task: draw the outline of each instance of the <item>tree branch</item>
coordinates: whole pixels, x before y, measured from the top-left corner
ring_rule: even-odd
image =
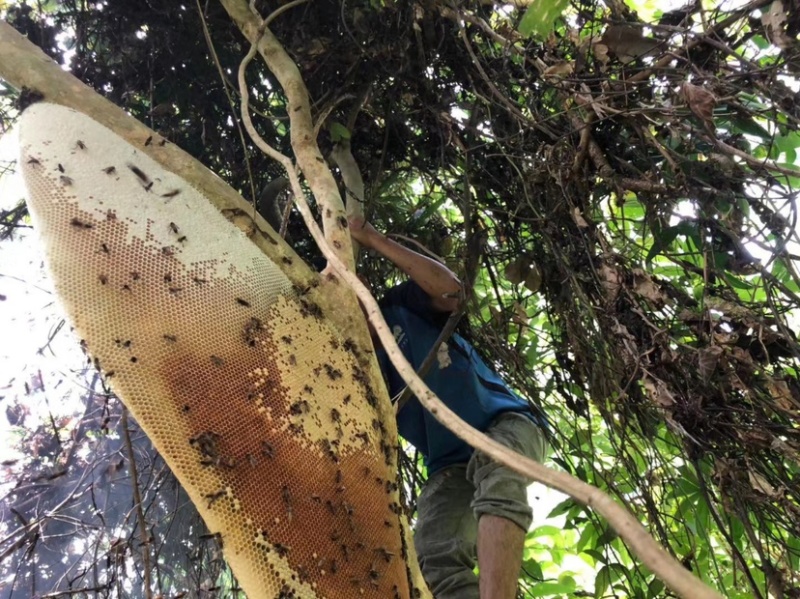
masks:
[[[341,258],[349,265],[353,265],[349,228],[341,225],[341,219],[345,218],[344,206],[335,181],[320,151],[315,137],[308,92],[298,68],[283,47],[258,16],[251,11],[245,0],[220,0],[223,6],[243,34],[255,47],[284,90],[287,100],[287,110],[290,120],[290,131],[291,143],[298,165],[305,176],[313,195],[319,205],[326,238]],[[240,80],[240,91],[244,97],[246,91]]]

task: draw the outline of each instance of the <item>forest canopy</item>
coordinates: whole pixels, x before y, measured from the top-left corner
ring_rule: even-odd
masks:
[[[798,214],[800,123],[800,8],[795,0],[696,2],[681,6],[649,1],[539,0],[502,4],[483,1],[312,0],[284,9],[269,26],[297,65],[308,90],[323,152],[348,141],[365,182],[365,212],[376,227],[445,261],[467,284],[467,303],[460,329],[523,395],[544,408],[552,422],[553,464],[616,496],[685,567],[730,597],[800,597],[800,488],[800,347],[796,334],[800,301]],[[85,83],[205,164],[267,215],[289,201],[281,167],[258,151],[242,132],[236,71],[249,45],[218,2],[76,1],[0,4],[5,20]],[[10,381],[1,401],[20,456],[3,464],[0,535],[0,581],[14,598],[92,587],[99,596],[135,596],[142,565],[130,508],[130,476],[120,406],[89,371],[80,414],[33,420],[29,403],[57,400],[58,393]],[[524,596],[669,597],[652,573],[636,565],[621,539],[589,510],[567,498],[550,515],[554,521],[529,532],[521,588]],[[232,597],[236,585],[190,504],[141,434],[134,433],[139,486],[151,525],[159,588],[165,597],[202,588]],[[258,133],[273,146],[292,156],[287,97],[272,72],[256,60],[248,67],[249,101]],[[296,212],[286,210],[286,238],[310,264],[319,253]],[[10,247],[29,222],[25,205],[4,203],[0,217],[3,245]],[[391,265],[369,254],[359,264],[378,294],[399,278]],[[2,129],[11,128],[25,94],[4,84]],[[410,506],[425,472],[411,451],[403,468]],[[96,523],[97,494],[105,496],[106,521]],[[275,2],[254,2],[265,16],[279,7]]]

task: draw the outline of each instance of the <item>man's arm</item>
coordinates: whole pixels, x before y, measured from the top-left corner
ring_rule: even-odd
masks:
[[[452,312],[457,309],[461,292],[461,283],[453,272],[442,264],[405,247],[386,237],[361,218],[355,217],[350,219],[350,232],[352,237],[364,247],[378,252],[393,263],[404,272],[431,297],[431,306],[434,310],[442,312]]]

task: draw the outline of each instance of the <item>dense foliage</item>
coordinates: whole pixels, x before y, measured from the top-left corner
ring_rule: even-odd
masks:
[[[367,184],[367,212],[378,228],[417,241],[451,265],[471,286],[464,330],[520,391],[546,408],[552,419],[556,465],[616,495],[685,566],[732,597],[800,597],[800,535],[797,474],[800,467],[800,348],[794,332],[800,300],[796,201],[800,111],[800,11],[795,0],[695,3],[667,12],[644,2],[540,0],[528,11],[477,0],[457,3],[315,0],[287,10],[270,26],[302,69],[325,148],[347,137]],[[81,79],[197,157],[251,200],[281,172],[240,134],[235,71],[248,46],[217,3],[71,1],[8,8],[7,19]],[[130,512],[97,518],[94,495],[114,493],[114,476],[82,478],[93,455],[66,456],[79,445],[119,460],[121,440],[103,431],[118,416],[101,393],[92,395],[71,443],[52,442],[54,426],[23,432],[20,441],[31,458],[13,472],[20,486],[3,500],[2,576],[20,597],[29,592],[36,568],[53,568],[40,586],[96,588],[99,595],[131,592],[125,558],[138,555]],[[529,534],[523,590],[527,596],[664,597],[661,583],[634,565],[623,544],[591,512],[567,499],[553,513],[560,519]],[[164,488],[163,465],[154,457],[140,472],[164,596],[201,585],[223,591],[233,584],[205,552],[206,541],[172,481]],[[289,153],[284,96],[270,73],[254,62],[248,73],[257,125],[265,139]],[[55,565],[61,535],[81,535],[87,542],[70,573]],[[395,278],[388,265],[369,256],[362,265],[378,289]],[[299,252],[311,259],[316,253],[294,214],[288,232]],[[577,555],[597,574],[594,580],[576,577],[567,555]],[[22,399],[6,405],[22,430]],[[25,215],[21,209],[3,215],[9,229]],[[256,8],[267,15],[277,4],[257,1]],[[53,477],[57,465],[71,472],[66,478]]]

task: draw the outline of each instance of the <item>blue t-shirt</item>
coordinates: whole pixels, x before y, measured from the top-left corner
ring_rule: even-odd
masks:
[[[428,386],[451,409],[470,425],[484,432],[498,415],[511,411],[527,414],[537,423],[544,424],[539,416],[534,416],[528,403],[509,389],[499,375],[486,365],[472,346],[459,335],[454,334],[446,341],[447,352],[434,362],[424,379]],[[402,352],[414,368],[418,371],[450,315],[432,310],[430,297],[413,280],[389,289],[380,303],[381,310]],[[437,421],[420,403],[416,397],[412,397],[397,416],[398,432],[423,454],[429,475],[445,466],[467,462],[474,450]],[[378,357],[391,397],[397,395],[406,385],[389,361],[385,351],[379,348]]]

